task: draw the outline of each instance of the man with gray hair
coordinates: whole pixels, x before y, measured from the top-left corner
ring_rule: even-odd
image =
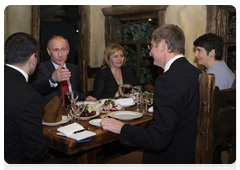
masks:
[[[150,126],[144,129],[144,128],[133,126],[111,118],[105,118],[100,122],[103,129],[119,134],[120,134],[120,143],[135,147],[143,148],[144,152],[142,160],[142,163],[165,164],[185,164],[194,163],[195,159],[195,152],[197,129],[197,123],[199,104],[199,87],[198,78],[201,71],[187,61],[188,60],[184,57],[185,49],[185,39],[183,31],[177,25],[165,25],[153,31],[151,45],[149,46],[150,52],[150,56],[153,56],[154,60],[154,65],[164,68],[164,72],[155,80],[153,104],[154,110],[152,121]]]

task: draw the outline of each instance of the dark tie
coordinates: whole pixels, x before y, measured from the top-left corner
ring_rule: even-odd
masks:
[[[61,85],[62,99],[63,108],[64,107],[66,107],[65,103],[66,105],[65,100],[65,95],[68,91],[69,92],[68,84],[67,81],[63,81],[60,83]]]

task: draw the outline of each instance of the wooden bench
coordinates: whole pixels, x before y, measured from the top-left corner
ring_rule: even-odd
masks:
[[[199,84],[200,106],[199,111],[198,126],[196,146],[196,154],[195,163],[200,164],[209,164],[213,163],[213,155],[214,151],[218,146],[222,150],[226,150],[228,153],[228,163],[234,163],[236,159],[236,89],[234,88],[223,90],[220,91],[218,87],[215,87],[215,74],[210,74],[202,73],[199,77]]]

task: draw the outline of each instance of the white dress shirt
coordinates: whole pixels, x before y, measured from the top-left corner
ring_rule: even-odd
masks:
[[[8,64],[5,64],[8,66],[18,71],[25,77],[26,81],[27,83],[28,81],[28,79],[29,77],[27,73],[18,67]]]
[[[183,55],[178,55],[172,58],[172,59],[168,61],[164,68],[164,72],[166,72],[170,67],[173,62],[179,58],[184,57]]]

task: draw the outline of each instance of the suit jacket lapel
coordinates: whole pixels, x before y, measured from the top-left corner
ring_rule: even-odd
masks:
[[[53,73],[55,70],[55,68],[50,59],[46,64],[48,69],[50,72],[51,73]]]
[[[110,77],[110,78],[109,82],[113,82],[115,87],[118,87],[119,86],[117,82],[114,77],[114,76],[111,71],[110,67],[108,67],[108,72],[106,73],[110,74],[106,77]]]

